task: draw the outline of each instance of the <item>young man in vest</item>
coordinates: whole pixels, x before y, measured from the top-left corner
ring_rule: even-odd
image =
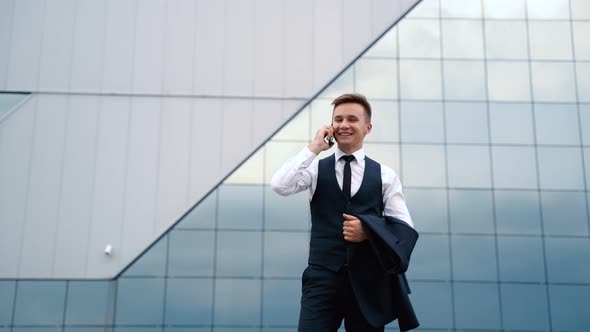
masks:
[[[385,297],[369,295],[357,289],[374,287],[386,279],[383,270],[355,270],[355,257],[373,257],[361,220],[353,215],[393,216],[413,227],[403,194],[400,180],[393,170],[366,157],[363,147],[364,137],[372,131],[370,103],[361,94],[343,94],[333,101],[332,125],[326,125],[319,128],[312,142],[299,153],[287,161],[273,176],[271,186],[274,191],[283,196],[291,195],[309,189],[312,222],[309,261],[302,277],[302,292],[299,331],[312,332],[336,332],[344,318],[346,331],[359,332],[384,331],[384,326],[396,316],[381,310],[394,311],[389,304],[382,305],[382,301],[389,301],[391,294]],[[337,141],[337,148],[334,154],[321,160],[314,159],[321,152],[331,148],[330,136]],[[372,277],[376,278],[373,285]]]

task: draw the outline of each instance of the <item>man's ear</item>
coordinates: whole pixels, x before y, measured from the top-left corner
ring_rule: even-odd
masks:
[[[367,134],[371,132],[372,128],[372,123],[369,123],[367,126],[367,132],[366,132]]]

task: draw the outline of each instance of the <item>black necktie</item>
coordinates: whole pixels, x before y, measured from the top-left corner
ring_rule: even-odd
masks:
[[[346,162],[344,166],[343,177],[343,191],[345,195],[349,198],[351,197],[351,171],[350,162],[355,159],[354,155],[346,155],[341,157],[341,159],[345,160]]]

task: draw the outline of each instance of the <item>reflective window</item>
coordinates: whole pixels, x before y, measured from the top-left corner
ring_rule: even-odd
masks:
[[[499,190],[494,192],[495,198],[495,210],[497,229],[497,233],[508,234],[532,234],[537,235],[541,234],[541,215],[539,201],[539,194],[535,191],[507,191]]]
[[[265,183],[270,184],[273,175],[282,165],[286,160],[300,152],[307,144],[307,138],[305,134],[300,134],[300,139],[306,139],[306,142],[268,142],[265,147],[267,157],[265,161]],[[315,135],[315,131],[318,130],[321,125],[329,124],[330,119],[329,116],[319,125],[313,129],[314,131],[313,135]]]
[[[525,21],[495,21],[491,20],[485,22],[486,50],[486,56],[491,59],[528,59],[527,38],[527,29]]]
[[[444,142],[443,116],[442,103],[420,102],[403,102],[401,105],[401,134],[402,142]]]
[[[475,329],[500,329],[500,318],[499,303],[498,284],[474,284],[458,282],[454,286],[456,324],[457,328],[466,329],[470,328]]]
[[[356,73],[356,89],[364,94],[368,98],[397,98],[398,85],[397,70],[397,61],[388,59],[387,60],[379,59],[367,59],[363,60],[359,60],[355,65]],[[347,91],[353,91],[351,89]]]
[[[203,199],[177,226],[178,229],[203,228],[215,228],[217,195],[217,191],[214,191]]]
[[[452,100],[486,100],[486,92],[484,70],[484,66],[483,62],[477,61],[465,61],[449,60],[443,62],[444,74],[444,89],[446,98]]]
[[[116,325],[134,325],[138,324],[147,325],[151,325],[162,324],[163,312],[162,304],[164,299],[164,289],[165,279],[155,278],[151,279],[133,278],[121,278],[118,282],[116,309]]]
[[[564,21],[529,21],[528,27],[529,31],[531,59],[536,60],[551,60],[555,59],[560,60],[570,59],[572,55],[572,50],[570,30],[570,22]]]
[[[309,230],[311,225],[309,201],[309,192],[305,191],[292,196],[286,197],[278,195],[269,187],[265,187],[265,202],[264,206],[265,210],[264,218],[265,222],[265,229],[270,230]]]
[[[15,289],[16,281],[0,281],[0,325],[10,325],[12,320],[13,305],[14,303]]]
[[[419,316],[420,326],[426,329],[430,328],[447,329],[451,329],[453,325],[452,319],[453,315],[453,306],[451,301],[452,297],[450,284],[446,282],[427,282],[411,281],[412,292],[411,297],[412,304],[416,313],[420,313]]]
[[[434,99],[438,100],[442,98],[441,61],[399,60],[400,70],[400,84],[401,98],[414,99]]]
[[[262,200],[263,187],[256,185],[224,185],[219,188],[218,218],[218,227],[228,229],[262,229],[262,214],[263,216],[262,206],[263,198]]]
[[[577,76],[578,96],[579,100],[585,102],[590,102],[590,63],[577,63],[576,66],[577,72]]]
[[[261,275],[262,251],[262,233],[257,231],[255,232],[231,231],[220,231],[217,233],[216,268],[216,275],[224,277],[255,277]]]
[[[487,115],[486,104],[482,103],[451,103],[449,102],[445,104],[445,119],[447,130],[447,143],[489,143],[488,122]]]
[[[448,176],[449,186],[454,187],[488,187],[491,185],[490,156],[489,146],[447,146],[448,159]]]
[[[348,68],[329,85],[326,90],[322,92],[321,97],[332,99],[342,94],[353,90],[354,84],[354,67],[352,66]]]
[[[535,118],[537,141],[538,144],[552,144],[575,145],[580,144],[580,140],[578,116],[578,111],[575,104],[535,104]]]
[[[451,232],[470,233],[486,233],[490,234],[494,232],[494,223],[491,191],[471,190],[449,190]]]
[[[412,267],[408,270],[407,275],[410,279],[450,280],[449,240],[447,235],[436,235],[422,234],[420,237],[419,244],[415,248],[412,254]]]
[[[415,7],[415,9],[410,12],[409,17],[419,17],[423,18],[427,17],[432,18],[432,17],[437,18],[439,17],[440,9],[439,0],[423,0],[419,6]]]
[[[70,281],[68,287],[65,323],[73,325],[112,325],[114,314],[114,301],[116,294],[116,282],[112,281]]]
[[[424,20],[426,19],[416,20],[408,19],[406,20],[402,20],[399,25],[399,46],[400,44],[399,54],[401,58],[439,58],[441,54],[440,43],[440,20]],[[423,42],[416,43],[417,38]]]
[[[301,293],[301,281],[297,279],[295,280],[265,280],[263,288],[263,325],[289,325],[296,326],[298,322]]]
[[[584,0],[571,0],[570,2],[572,18],[575,19],[590,19],[590,4],[588,1]]]
[[[590,286],[586,285],[585,286],[563,285],[551,285],[549,288],[551,306],[552,327],[556,330],[571,331],[581,332],[590,330],[590,316],[587,311],[588,307],[587,304],[590,297]]]
[[[482,16],[482,9],[480,1],[451,0],[445,0],[444,5],[441,9],[442,17],[457,18],[478,18]]]
[[[123,274],[125,276],[164,276],[166,273],[167,245],[170,234],[168,234],[161,239],[150,248],[145,253],[141,258],[130,266]]]
[[[66,282],[60,281],[19,281],[17,284],[15,308],[14,309],[14,325],[58,325],[62,324],[63,320],[66,291]]]
[[[486,17],[491,18],[497,18],[504,19],[508,18],[513,19],[524,19],[526,16],[526,9],[525,0],[483,0],[484,12]]]
[[[0,118],[1,120],[4,115],[4,114],[12,109],[20,102],[29,95],[27,94],[13,94],[0,92]]]
[[[267,147],[274,142],[281,141],[296,140],[307,140],[310,130],[310,108],[306,107],[305,109],[301,111],[285,126],[274,136],[272,141],[268,142],[266,146]]]
[[[569,10],[569,0],[535,0],[533,1],[528,1],[527,4],[528,17],[532,19],[570,19]]]
[[[399,121],[399,108],[397,102],[389,101],[381,101],[377,100],[371,102],[372,112],[372,121],[373,127],[370,134],[365,137],[365,142],[400,142]]]
[[[496,257],[495,242],[493,236],[478,236],[452,235],[453,267],[453,278],[461,280],[497,280]]]
[[[582,171],[581,148],[568,148],[538,147],[538,153],[540,184],[542,189],[584,189],[584,181]]]
[[[587,264],[590,253],[590,241],[586,238],[545,238],[548,275],[550,282],[565,283],[587,283],[590,279],[590,264]]]
[[[572,22],[573,26],[574,47],[575,51],[575,56],[576,60],[590,60],[590,42],[587,37],[590,32],[590,22]]]
[[[534,141],[533,126],[533,118],[532,105],[526,104],[490,103],[490,126],[492,143],[501,144],[532,144]]]
[[[169,234],[170,239],[168,269],[168,275],[173,276],[213,276],[215,232],[211,231],[174,231]]]
[[[264,232],[264,277],[300,277],[307,264],[307,255],[309,251],[309,233],[297,232]]]
[[[541,192],[542,202],[542,207],[544,230],[546,234],[553,235],[589,235],[588,220],[586,205],[586,195],[582,192]]]
[[[407,205],[413,219],[420,221],[416,226],[420,232],[448,232],[447,207],[447,191],[439,189],[410,189],[406,188],[404,191]],[[428,205],[427,209],[421,207]]]
[[[484,57],[482,31],[483,25],[481,21],[477,20],[442,20],[442,27],[443,49],[443,57],[446,58],[471,59],[481,59]]]
[[[490,61],[487,66],[488,72],[488,96],[491,101],[527,101],[531,98],[531,94],[529,76],[529,68],[527,63],[523,62],[496,62]]]
[[[365,55],[366,58],[377,57],[397,57],[398,29],[399,25],[397,25],[383,36],[369,49]]]
[[[193,324],[201,324],[206,325],[211,324],[212,312],[211,305],[212,307],[213,284],[212,279],[200,279],[168,279],[166,287],[166,324],[174,325]]]
[[[503,324],[503,327],[508,330],[530,330],[547,331],[550,329],[548,315],[548,302],[546,290],[546,286],[544,285],[501,284]]]
[[[538,187],[537,182],[537,178],[535,162],[535,152],[533,147],[517,147],[493,146],[492,151],[494,178],[494,183],[497,188],[534,189]]]
[[[543,255],[543,249],[542,238],[538,237],[528,237],[500,236],[498,239],[498,248],[500,275],[501,281],[520,282],[545,282],[545,267]]]
[[[400,168],[400,144],[367,144],[365,150],[367,158],[368,157],[379,162],[382,165],[392,168],[399,176]]]
[[[260,314],[261,280],[217,279],[215,285],[214,324],[225,325],[260,325]]]
[[[445,172],[446,172],[444,157],[444,150],[442,146],[414,145],[406,145],[402,147],[402,167],[403,171],[402,176],[402,182],[407,186],[442,187],[446,186]]]
[[[532,62],[532,77],[533,93],[535,100],[542,101],[569,102],[574,102],[576,99],[576,94],[573,64],[568,63]]]

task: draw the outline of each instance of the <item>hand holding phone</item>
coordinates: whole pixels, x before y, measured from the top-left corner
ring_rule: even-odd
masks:
[[[325,136],[324,138],[324,142],[330,146],[330,147],[333,146],[335,141],[333,136]]]

